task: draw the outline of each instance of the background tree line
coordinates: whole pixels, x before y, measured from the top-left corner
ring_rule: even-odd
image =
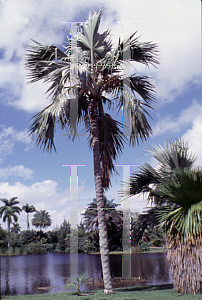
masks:
[[[34,206],[27,204],[21,208],[15,205],[20,203],[18,202],[16,197],[9,200],[5,199],[1,199],[5,206],[0,207],[1,216],[4,222],[8,222],[8,229],[4,230],[0,225],[0,253],[3,254],[17,255],[56,252],[70,252],[70,236],[72,233],[70,230],[70,222],[65,219],[61,225],[45,232],[44,229],[51,225],[52,221],[49,213],[44,210],[37,211]],[[78,236],[78,252],[83,253],[100,252],[99,245],[98,219],[96,199],[93,199],[84,213],[82,220],[78,226],[77,230]],[[122,210],[116,209],[120,204],[114,203],[114,199],[108,200],[104,195],[105,213],[107,221],[107,230],[109,242],[109,251],[122,251],[122,241],[123,215]],[[131,244],[137,247],[137,251],[147,251],[151,245],[158,246],[162,246],[162,234],[157,233],[154,228],[154,224],[148,222],[142,227],[139,223],[138,213],[132,214],[131,223],[132,228],[131,233]],[[16,212],[19,214],[23,209],[27,214],[27,230],[20,231],[21,229]],[[29,213],[34,212],[35,213],[32,219],[32,224],[36,229],[30,229],[29,218]]]

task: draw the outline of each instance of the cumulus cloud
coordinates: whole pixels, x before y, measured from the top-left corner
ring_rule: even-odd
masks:
[[[200,42],[201,38],[200,33],[200,1],[191,2],[177,1],[172,0],[163,4],[159,1],[151,2],[147,0],[143,1],[116,1],[112,0],[108,1],[86,1],[81,3],[78,1],[69,2],[61,0],[59,5],[53,0],[39,2],[34,0],[32,1],[6,1],[1,4],[0,19],[1,43],[0,86],[3,90],[4,99],[9,104],[29,112],[35,112],[41,109],[49,103],[44,94],[46,89],[44,85],[37,84],[31,91],[31,87],[26,86],[26,74],[23,68],[26,46],[32,43],[30,39],[31,38],[47,45],[55,44],[60,45],[64,42],[65,35],[69,35],[69,28],[67,24],[60,21],[85,21],[90,10],[95,9],[103,8],[103,16],[100,31],[106,30],[106,28],[112,28],[112,36],[113,42],[117,43],[119,36],[123,37],[134,31],[138,30],[140,37],[140,41],[151,41],[159,44],[160,56],[160,65],[157,70],[151,67],[152,73],[155,78],[155,82],[158,98],[167,102],[171,101],[185,89],[188,82],[192,81],[197,81],[200,74]],[[138,66],[137,70],[145,73],[145,66]]]
[[[197,160],[196,158],[195,166],[199,166],[202,167],[202,151],[201,153],[202,145],[202,122],[201,117],[197,116],[199,117],[193,119],[192,127],[189,130],[188,128],[187,132],[181,137],[185,140],[189,142],[190,148],[190,152],[197,155]]]
[[[31,139],[32,138],[28,137],[27,129],[23,130],[24,131],[19,131],[15,129],[11,126],[10,127],[6,127],[3,125],[0,126],[1,131],[0,132],[0,163],[2,163],[6,156],[7,156],[13,153],[15,145],[16,142],[20,142],[26,144],[26,147],[31,147]]]
[[[170,115],[164,116],[156,123],[153,129],[153,135],[154,137],[160,135],[161,135],[166,132],[179,132],[184,126],[192,124],[195,118],[197,118],[201,116],[202,111],[202,107],[195,99],[192,104],[187,108],[183,110],[181,110],[180,114],[178,117],[174,118]],[[193,118],[194,115],[194,119]]]
[[[0,178],[6,179],[7,178],[10,176],[21,177],[25,179],[25,180],[28,179],[32,178],[33,170],[29,169],[31,168],[26,168],[22,165],[12,167],[10,166],[4,168],[0,168]]]
[[[110,5],[114,5],[117,9],[117,17],[116,21],[120,21],[114,27],[112,33],[114,36],[114,42],[117,42],[117,36],[124,36],[130,32],[137,30],[141,42],[151,41],[158,44],[159,50],[159,58],[160,64],[157,69],[151,68],[151,76],[154,76],[154,83],[158,99],[163,103],[173,102],[183,91],[187,89],[190,82],[200,82],[201,78],[201,12],[200,1],[191,2],[180,0],[176,1],[172,0],[166,2],[145,0],[143,1],[140,0],[134,1],[129,0],[123,1],[110,0]],[[138,65],[137,70],[145,73],[146,69],[144,66]],[[109,27],[112,24],[108,23]]]
[[[19,205],[21,207],[27,203],[30,205],[34,205],[37,210],[44,210],[48,211],[50,215],[52,220],[52,224],[50,228],[52,228],[62,223],[64,219],[70,219],[71,209],[70,189],[66,189],[63,193],[58,193],[58,185],[56,181],[47,179],[41,182],[36,182],[31,185],[26,185],[16,181],[13,185],[8,182],[0,182],[0,199],[3,198],[9,199],[13,197],[18,197]],[[82,212],[84,206],[83,202],[84,196],[86,193],[84,182],[78,187],[78,203],[77,201],[78,223],[81,219],[80,213]],[[26,230],[26,215],[23,211],[19,217],[19,221],[21,225],[21,230]],[[2,227],[6,228],[6,223],[1,223]],[[0,177],[1,175],[1,168],[0,170]],[[23,169],[24,173],[27,171]]]

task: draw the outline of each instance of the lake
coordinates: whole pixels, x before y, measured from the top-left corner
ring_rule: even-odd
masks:
[[[1,294],[26,294],[49,293],[54,293],[67,291],[64,287],[70,275],[70,254],[64,253],[47,253],[47,254],[11,256],[1,256]],[[126,281],[120,280],[116,277],[122,277],[122,254],[110,254],[110,260],[111,272],[113,280],[113,287],[119,287],[128,285],[133,286],[138,285],[161,284],[167,284],[172,282],[168,266],[165,260],[165,253],[137,253],[131,255],[131,277],[139,278]],[[101,264],[100,255],[92,255],[79,253],[78,258],[78,262],[79,268],[78,273],[81,274],[85,272],[91,281],[87,286],[83,285],[81,289],[82,291],[102,288]]]

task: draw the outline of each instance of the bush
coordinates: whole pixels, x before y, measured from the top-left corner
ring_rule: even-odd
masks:
[[[21,255],[21,248],[20,247],[16,247],[14,250],[14,255]]]
[[[138,246],[141,252],[149,251],[150,250],[149,243],[142,240],[140,240],[138,244]]]
[[[21,231],[20,238],[20,244],[24,244],[23,245],[27,244],[36,240],[37,236],[37,235],[36,231],[32,230],[23,230],[25,231]]]
[[[37,242],[39,243],[31,243],[27,245],[27,254],[41,254],[46,252],[46,245],[41,243],[42,242]]]
[[[8,235],[6,230],[4,230],[0,225],[0,248],[5,248],[5,249],[7,248],[8,240]]]

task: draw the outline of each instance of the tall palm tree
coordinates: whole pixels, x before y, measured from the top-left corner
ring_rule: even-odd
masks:
[[[36,210],[34,206],[32,204],[31,207],[28,203],[25,205],[23,205],[22,210],[24,210],[27,214],[27,230],[31,229],[30,228],[29,219],[29,213],[35,212]]]
[[[158,222],[157,228],[162,228],[166,236],[165,239],[167,258],[170,263],[172,277],[174,286],[177,291],[184,293],[188,292],[193,294],[202,292],[201,280],[202,272],[201,253],[202,255],[202,241],[201,237],[202,229],[202,171],[194,169],[195,155],[189,154],[189,147],[188,143],[178,139],[170,144],[165,143],[165,148],[155,146],[151,152],[153,156],[158,160],[159,164],[156,170],[148,164],[144,164],[137,173],[132,174],[130,180],[130,195],[136,195],[142,193],[146,193],[148,197],[148,201],[154,201],[155,207],[149,210],[150,216],[154,213],[153,223]]]
[[[4,216],[3,217],[3,222],[6,222],[7,220],[8,228],[8,252],[9,254],[10,246],[10,225],[12,222],[12,217],[16,223],[18,221],[18,217],[16,214],[16,213],[20,214],[21,210],[22,211],[20,207],[16,206],[16,204],[19,204],[19,201],[16,201],[17,197],[14,197],[9,200],[4,198],[2,199],[0,199],[5,205],[1,207],[0,208],[0,217]]]
[[[13,226],[11,228],[11,232],[15,233],[16,235],[19,231],[20,232],[21,227],[18,222],[12,223]]]
[[[40,228],[41,231],[43,227],[44,228],[45,228],[51,225],[52,222],[49,213],[44,210],[39,210],[41,211],[37,211],[34,215],[33,219],[32,220],[32,225],[36,227],[36,228]]]
[[[155,100],[153,92],[153,87],[147,76],[142,76],[135,73],[127,76],[122,73],[123,66],[129,66],[134,63],[150,64],[154,65],[158,63],[156,58],[157,46],[151,43],[140,43],[134,33],[121,42],[120,38],[117,46],[113,48],[109,29],[102,33],[98,33],[102,10],[90,14],[88,20],[78,28],[78,32],[68,42],[64,52],[54,45],[48,46],[36,42],[36,46],[29,47],[25,66],[29,71],[29,82],[33,83],[40,80],[51,84],[48,90],[52,96],[52,102],[40,112],[33,117],[34,121],[30,128],[31,137],[37,136],[36,145],[48,150],[55,149],[54,140],[56,120],[62,129],[67,128],[73,140],[77,135],[77,126],[80,121],[84,121],[86,130],[90,133],[89,141],[93,151],[95,187],[98,210],[99,238],[104,286],[104,293],[112,292],[111,276],[110,272],[108,243],[103,196],[103,190],[110,187],[110,174],[115,171],[114,162],[122,150],[126,139],[122,131],[122,124],[115,120],[108,114],[104,112],[104,105],[108,105],[109,110],[115,106],[127,112],[131,120],[131,129],[130,144],[139,143],[139,139],[146,140],[152,132],[146,117],[146,108],[151,108]]]

